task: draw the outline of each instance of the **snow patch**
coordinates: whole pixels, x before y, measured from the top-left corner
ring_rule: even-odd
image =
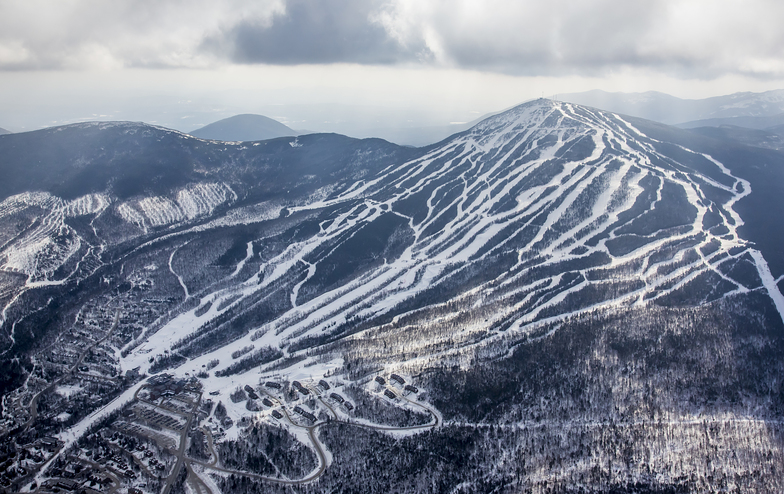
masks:
[[[55,393],[56,393],[66,398],[70,398],[75,395],[79,393],[84,391],[82,387],[75,385],[58,385],[55,389]]]
[[[212,213],[216,207],[238,199],[236,194],[226,183],[195,183],[175,192],[174,197],[154,196],[146,197],[126,202],[117,207],[117,212],[126,222],[134,224],[146,231],[150,228],[155,228],[192,220]]]

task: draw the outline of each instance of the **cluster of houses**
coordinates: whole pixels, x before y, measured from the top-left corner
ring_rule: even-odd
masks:
[[[402,387],[404,392],[417,394],[419,389],[410,384],[407,384],[405,379],[396,373],[392,373],[389,377],[389,383],[394,386],[395,385]],[[385,387],[387,384],[387,380],[381,376],[376,376],[374,380],[383,387],[383,395],[392,400],[397,399],[398,395],[392,390]]]
[[[317,387],[310,389],[297,380],[291,382],[291,388],[296,394],[300,394],[304,396],[313,396],[314,390],[317,395],[332,389],[332,387],[326,380],[322,379],[317,382]],[[345,400],[343,396],[333,391],[329,394],[329,398],[335,403],[343,407],[346,411],[350,412],[354,410],[353,404]],[[294,412],[304,417],[312,423],[316,422],[316,416],[299,406],[295,406]],[[284,391],[284,385],[278,382],[272,381],[265,381],[264,386],[273,390],[280,391]],[[271,414],[274,418],[279,420],[283,418],[283,414],[278,410],[272,410]],[[263,398],[262,403],[269,408],[276,406],[269,398]],[[249,387],[245,386],[247,392]]]
[[[51,470],[46,474],[52,478],[40,487],[40,492],[94,493],[117,489],[116,478],[122,481],[134,479],[138,476],[138,467],[155,477],[165,475],[167,462],[144,444],[148,441],[159,442],[163,440],[174,441],[160,430],[165,429],[180,433],[184,427],[184,417],[178,418],[180,412],[189,409],[198,395],[200,384],[193,378],[177,379],[167,373],[152,377],[143,389],[145,398],[124,409],[119,418],[110,428],[103,429],[95,435],[98,445],[81,452],[69,453],[65,464]],[[58,450],[62,445],[54,438],[44,438],[40,440],[42,449]],[[150,403],[160,399],[163,404],[159,407]]]
[[[0,458],[0,487],[4,488],[8,488],[21,482],[34,471],[34,467],[38,467],[50,459],[62,446],[62,442],[52,437],[44,437],[38,439],[31,443],[22,445],[20,449],[11,451]]]
[[[390,384],[395,383],[399,386],[403,387],[404,391],[414,393],[418,393],[418,388],[412,385],[406,383],[405,379],[398,374],[392,373],[389,378],[390,380]],[[381,376],[376,376],[375,379],[376,382],[383,386],[388,382]]]

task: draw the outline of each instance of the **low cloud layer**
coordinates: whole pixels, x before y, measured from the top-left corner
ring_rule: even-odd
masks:
[[[549,2],[502,0],[234,0],[219,2],[204,0],[75,0],[68,2],[50,2],[39,0],[10,0],[0,3],[0,69],[9,70],[139,67],[217,67],[227,64],[267,64],[280,65],[349,63],[379,65],[401,64],[449,67],[523,75],[600,75],[631,68],[657,71],[684,78],[711,78],[733,73],[768,79],[784,76],[784,33],[779,24],[784,15],[784,3],[773,0],[553,0]]]

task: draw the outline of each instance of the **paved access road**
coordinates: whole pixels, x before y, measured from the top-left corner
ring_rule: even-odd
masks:
[[[392,391],[398,396],[412,404],[421,408],[431,415],[433,420],[427,424],[405,427],[382,426],[339,419],[333,408],[320,397],[318,398],[332,413],[334,419],[329,422],[325,421],[319,422],[309,426],[299,424],[294,421],[286,408],[282,407],[286,419],[292,426],[306,430],[309,438],[317,454],[319,462],[319,467],[307,476],[301,479],[285,479],[269,477],[252,473],[224,468],[217,465],[217,453],[214,449],[211,436],[208,443],[213,460],[209,462],[204,462],[193,459],[187,460],[209,469],[225,473],[244,476],[250,478],[285,485],[298,485],[310,483],[322,476],[326,468],[326,455],[322,445],[316,437],[316,429],[328,423],[338,423],[382,431],[409,431],[429,429],[440,426],[441,422],[437,413],[429,407],[418,402],[410,400],[404,396],[392,386]],[[265,394],[277,403],[281,404],[278,399],[264,391]],[[166,490],[163,494],[169,494]]]

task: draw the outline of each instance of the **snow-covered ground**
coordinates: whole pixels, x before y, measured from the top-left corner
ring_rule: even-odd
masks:
[[[202,315],[196,307],[176,315],[160,329],[145,332],[126,347],[119,366],[149,373],[152,362],[169,354],[174,345],[270,287],[285,286],[291,307],[283,314],[227,344],[193,358],[167,372],[181,378],[193,376],[214,359],[221,363],[201,381],[205,395],[217,392],[234,422],[256,414],[227,398],[233,390],[269,379],[310,382],[342,373],[345,356],[293,351],[292,346],[305,338],[322,336],[353,318],[365,319],[387,313],[450,276],[508,253],[514,260],[504,274],[455,296],[450,302],[488,311],[481,319],[463,320],[459,308],[435,304],[397,315],[390,323],[345,337],[349,340],[373,346],[377,332],[402,335],[397,347],[377,350],[396,362],[383,371],[426,367],[426,360],[450,361],[471,352],[504,352],[503,344],[557,323],[579,313],[604,308],[646,304],[673,294],[701,276],[711,274],[727,284],[717,298],[764,288],[784,317],[784,301],[762,255],[737,234],[743,220],[733,208],[751,190],[748,182],[737,177],[714,158],[682,149],[691,158],[705,161],[702,173],[659,153],[655,141],[618,116],[561,103],[543,101],[525,105],[486,120],[466,133],[412,161],[391,167],[333,197],[327,188],[288,210],[292,213],[318,211],[337,205],[346,205],[310,237],[294,241],[252,274],[243,269],[253,257],[253,242],[247,242],[245,254],[219,289],[193,294],[172,265],[175,249],[169,258],[169,267],[187,298],[199,297],[199,307],[212,303]],[[345,283],[301,300],[302,288],[315,277],[326,258],[384,215],[401,217],[414,239],[398,256],[386,259]],[[121,217],[145,230],[197,218],[237,199],[229,185],[214,183],[185,187],[173,197],[146,197],[116,206]],[[225,377],[214,376],[236,361],[231,354],[252,345],[282,350],[284,357],[298,357],[287,368],[253,370]],[[99,211],[110,205],[96,196],[67,207],[48,196],[27,196],[0,204],[0,215],[31,204],[61,214],[47,224],[50,229],[69,208],[75,211]],[[643,214],[664,214],[668,194],[679,196],[681,211],[666,213],[687,220],[652,231],[631,231],[633,217]],[[264,204],[264,208],[244,210],[193,228],[204,229],[277,217],[282,205]],[[728,275],[720,266],[729,260],[741,261],[750,255],[763,287],[748,287]],[[572,309],[566,304],[584,289],[626,285],[611,297]],[[70,442],[101,416],[125,402],[138,385],[107,407],[60,436]],[[35,273],[34,254],[6,254],[7,267]],[[434,316],[408,323],[404,317],[433,308]],[[704,219],[718,210],[718,228],[703,229]],[[403,205],[417,198],[423,208],[412,213]],[[580,146],[591,149],[575,158],[563,158]],[[31,253],[44,249],[31,238],[26,247]],[[226,441],[235,438],[240,427],[227,430]],[[46,242],[52,230],[43,230],[37,241]],[[297,283],[290,282],[295,271],[305,274]],[[596,265],[579,265],[593,259],[604,259]],[[617,247],[623,241],[637,243],[628,248]],[[569,261],[578,267],[562,268]]]
[[[318,200],[290,210],[313,210],[358,199],[363,202],[340,213],[314,237],[295,243],[260,269],[267,275],[254,274],[230,288],[202,297],[201,303],[214,302],[209,311],[197,317],[194,309],[174,319],[123,359],[122,367],[148,369],[150,357],[162,356],[174,344],[259,290],[285,278],[296,265],[307,266],[307,277],[292,287],[290,311],[262,328],[263,336],[256,342],[254,331],[216,351],[195,358],[174,371],[179,374],[192,373],[211,360],[220,359],[222,368],[232,363],[230,354],[252,344],[285,349],[299,339],[320,334],[354,316],[380,315],[436,283],[457,266],[507,248],[508,241],[538,222],[536,232],[528,242],[544,260],[539,268],[600,253],[611,260],[603,268],[631,265],[641,266],[627,274],[599,280],[583,279],[528,310],[523,310],[543,287],[542,280],[520,284],[530,271],[521,269],[484,292],[488,302],[502,301],[522,292],[530,294],[519,302],[500,306],[485,326],[506,320],[512,331],[524,331],[544,313],[591,284],[643,279],[646,285],[597,305],[641,303],[654,292],[654,299],[666,296],[709,271],[736,287],[724,295],[749,290],[724,274],[718,267],[728,257],[738,259],[748,252],[765,264],[758,253],[754,254],[736,232],[742,221],[732,206],[751,190],[747,181],[734,177],[727,168],[712,158],[702,156],[716,166],[710,176],[663,169],[651,159],[659,155],[650,139],[621,118],[560,103],[544,102],[524,106],[487,120],[468,133],[397,169],[405,171],[389,182],[383,175],[351,188],[336,198]],[[350,283],[300,303],[298,291],[319,269],[308,257],[321,246],[340,238],[341,245],[358,232],[357,226],[373,222],[403,200],[429,190],[425,219],[418,223],[405,215],[416,240],[398,258],[389,260]],[[689,224],[647,234],[651,240],[623,255],[612,255],[607,244],[620,236],[621,225],[612,226],[644,194],[642,183],[651,178],[657,179],[656,198],[645,210],[655,209],[665,185],[681,190],[696,213]],[[545,184],[525,187],[558,153],[581,138],[592,140],[593,150],[581,159],[563,162]],[[703,234],[702,221],[712,205],[702,190],[705,183],[722,191],[728,199],[720,206],[731,215],[722,221],[728,232]],[[317,376],[333,368],[304,360],[288,370],[290,376]],[[696,237],[700,239],[667,258],[653,256],[664,246]],[[234,385],[233,379],[212,377],[204,382],[208,391]],[[687,248],[697,252],[709,245],[719,245],[718,251],[684,261]],[[760,274],[774,300],[783,300],[771,278],[764,276],[764,266],[760,263]],[[248,243],[248,252],[232,274],[235,278],[253,251]],[[544,287],[555,289],[562,278],[555,273]],[[516,191],[514,208],[498,209]],[[451,207],[463,212],[445,221],[441,219]],[[220,300],[240,297],[219,311]],[[573,314],[565,311],[546,320],[555,321]],[[606,229],[607,235],[594,243],[589,239]],[[373,198],[382,191],[387,198],[381,202]],[[450,189],[460,189],[460,194],[445,194]],[[520,251],[520,264],[524,263],[525,251]],[[498,239],[499,232],[508,232],[505,238]],[[522,159],[530,152],[535,159]]]
[[[27,192],[6,198],[0,205],[0,222],[9,222],[26,214],[34,215],[36,219],[14,236],[0,245],[0,269],[26,275],[29,282],[45,280],[81,249],[83,240],[76,231],[64,222],[68,218],[99,214],[111,204],[108,196],[101,194],[90,194],[67,202],[46,192]]]
[[[83,389],[81,386],[73,385],[58,385],[55,389],[56,393],[66,398],[70,398],[70,397],[83,391]]]
[[[148,196],[122,203],[117,208],[118,214],[126,221],[134,224],[146,231],[150,228],[169,225],[193,219],[210,214],[218,206],[237,199],[236,193],[226,183],[195,183],[177,191],[172,198],[160,196]]]

